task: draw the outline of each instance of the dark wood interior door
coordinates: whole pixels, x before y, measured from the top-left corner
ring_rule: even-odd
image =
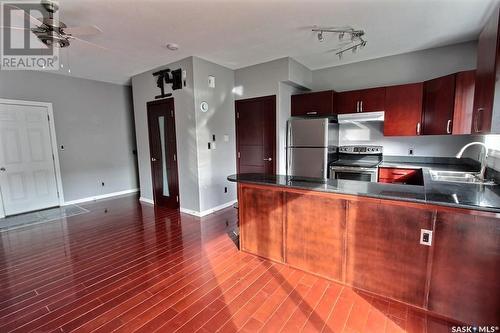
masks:
[[[236,119],[237,166],[238,173],[259,173],[274,174],[276,169],[276,96],[272,96],[260,97],[235,101]]]
[[[150,151],[152,178],[154,201],[156,205],[171,208],[179,208],[179,202],[178,175],[176,145],[175,121],[174,98],[163,99],[165,100],[154,101],[147,103]]]

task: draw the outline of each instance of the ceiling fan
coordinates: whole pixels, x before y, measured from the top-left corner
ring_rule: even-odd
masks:
[[[55,15],[59,9],[59,6],[57,2],[49,0],[42,0],[41,5],[46,11],[48,15],[38,19],[34,17],[28,12],[14,5],[8,4],[11,8],[20,10],[24,12],[25,20],[30,20],[31,26],[36,26],[30,29],[38,38],[42,43],[50,47],[54,46],[55,47],[65,48],[70,46],[72,40],[77,40],[98,48],[106,49],[106,48],[80,38],[80,37],[97,35],[103,32],[102,30],[95,26],[89,26],[69,27],[63,22],[58,19]],[[13,28],[15,29],[28,30],[25,28]]]

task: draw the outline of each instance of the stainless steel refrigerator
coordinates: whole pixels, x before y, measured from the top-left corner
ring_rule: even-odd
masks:
[[[329,164],[337,159],[337,154],[339,139],[339,129],[338,122],[336,117],[291,117],[287,123],[287,176],[308,177],[326,179],[328,178],[328,168]]]

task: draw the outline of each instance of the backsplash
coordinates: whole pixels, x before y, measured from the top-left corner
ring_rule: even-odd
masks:
[[[357,144],[372,145],[380,145],[384,147],[384,155],[389,156],[408,156],[411,148],[413,151],[413,156],[438,157],[449,157],[454,158],[459,151],[465,144],[475,141],[483,141],[483,136],[477,136],[466,135],[454,136],[449,135],[433,136],[395,137],[384,137],[383,132],[383,122],[366,122],[354,123],[340,123],[339,138],[339,145],[353,145]],[[470,147],[463,156],[477,159],[480,151],[479,147]]]

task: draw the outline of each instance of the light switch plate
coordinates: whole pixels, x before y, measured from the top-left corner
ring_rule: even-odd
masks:
[[[421,228],[420,243],[421,245],[432,246],[432,230],[422,229]]]
[[[208,75],[208,87],[211,88],[215,88],[215,76],[210,75],[209,77]]]

